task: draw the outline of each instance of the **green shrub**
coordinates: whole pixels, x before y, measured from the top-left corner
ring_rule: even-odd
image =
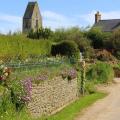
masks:
[[[12,108],[15,108],[12,103],[11,101],[10,92],[8,89],[5,89],[3,94],[4,95],[0,96],[0,114],[2,114],[8,110]]]
[[[63,29],[59,28],[61,29],[56,29],[56,31],[54,33],[53,40],[56,42],[58,42],[66,40],[66,39],[70,41],[76,41],[74,40],[78,41],[83,35],[83,32],[79,29],[81,28],[75,27],[73,27],[71,28],[66,29],[62,28]]]
[[[52,29],[46,28],[41,28],[36,31],[35,32],[32,30],[28,33],[27,37],[33,39],[47,39],[51,37],[53,33],[51,30]]]
[[[86,82],[85,87],[85,92],[89,94],[92,94],[96,92],[96,88],[94,82]]]
[[[59,55],[71,57],[79,58],[79,51],[78,47],[76,43],[72,41],[63,41],[57,44],[53,45],[52,44],[51,53],[53,56]]]
[[[103,40],[102,31],[100,29],[96,28],[93,28],[89,30],[86,35],[87,35],[88,38],[91,39],[93,47],[96,49],[96,48],[100,48],[103,47]]]
[[[53,40],[56,42],[65,41],[63,40],[74,41],[78,46],[79,50],[83,53],[84,53],[84,57],[87,58],[85,57],[89,58],[93,55],[93,51],[91,46],[91,42],[84,34],[85,31],[80,29],[81,28],[75,27],[71,27],[73,28],[63,29],[57,29],[54,33]]]
[[[101,83],[106,83],[112,81],[114,77],[114,72],[112,66],[109,64],[101,62],[99,62],[95,64],[90,66],[90,67],[87,71],[86,76],[87,74],[87,79],[90,80],[95,81]]]
[[[111,36],[107,35],[107,33],[102,32],[101,28],[98,27],[94,28],[96,27],[93,28],[86,32],[86,34],[85,34],[87,38],[91,40],[92,42],[93,47],[96,49],[100,49],[104,47],[104,42]]]
[[[120,46],[120,29],[118,29],[113,32],[110,40],[113,46],[113,49],[119,50]]]

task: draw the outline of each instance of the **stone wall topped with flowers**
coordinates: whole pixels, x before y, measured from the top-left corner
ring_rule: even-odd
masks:
[[[76,100],[78,97],[79,90],[78,89],[78,83],[77,78],[69,78],[64,76],[66,75],[56,77],[55,78],[51,80],[47,80],[42,82],[39,84],[34,84],[33,83],[32,88],[31,96],[32,98],[30,103],[29,101],[28,108],[31,114],[35,117],[39,117],[45,115],[49,115],[54,113],[58,111],[62,108],[69,104],[70,103]]]

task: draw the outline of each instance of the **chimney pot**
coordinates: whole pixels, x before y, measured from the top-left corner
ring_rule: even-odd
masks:
[[[101,15],[99,11],[97,11],[97,13],[95,15],[95,23],[98,23],[101,19]]]

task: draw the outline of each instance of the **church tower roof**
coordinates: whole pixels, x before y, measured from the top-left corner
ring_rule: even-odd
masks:
[[[32,16],[34,9],[35,5],[39,5],[38,4],[37,2],[29,2],[26,9],[25,13],[23,18],[26,19],[30,19]]]

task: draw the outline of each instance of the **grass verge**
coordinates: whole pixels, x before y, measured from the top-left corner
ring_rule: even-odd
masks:
[[[61,111],[57,113],[56,114],[46,118],[37,119],[40,120],[73,120],[80,112],[81,111],[85,108],[86,108],[91,105],[99,99],[105,98],[104,97],[108,94],[104,93],[96,92],[98,93],[96,93],[89,95],[85,96],[81,98],[75,102],[66,107]]]

